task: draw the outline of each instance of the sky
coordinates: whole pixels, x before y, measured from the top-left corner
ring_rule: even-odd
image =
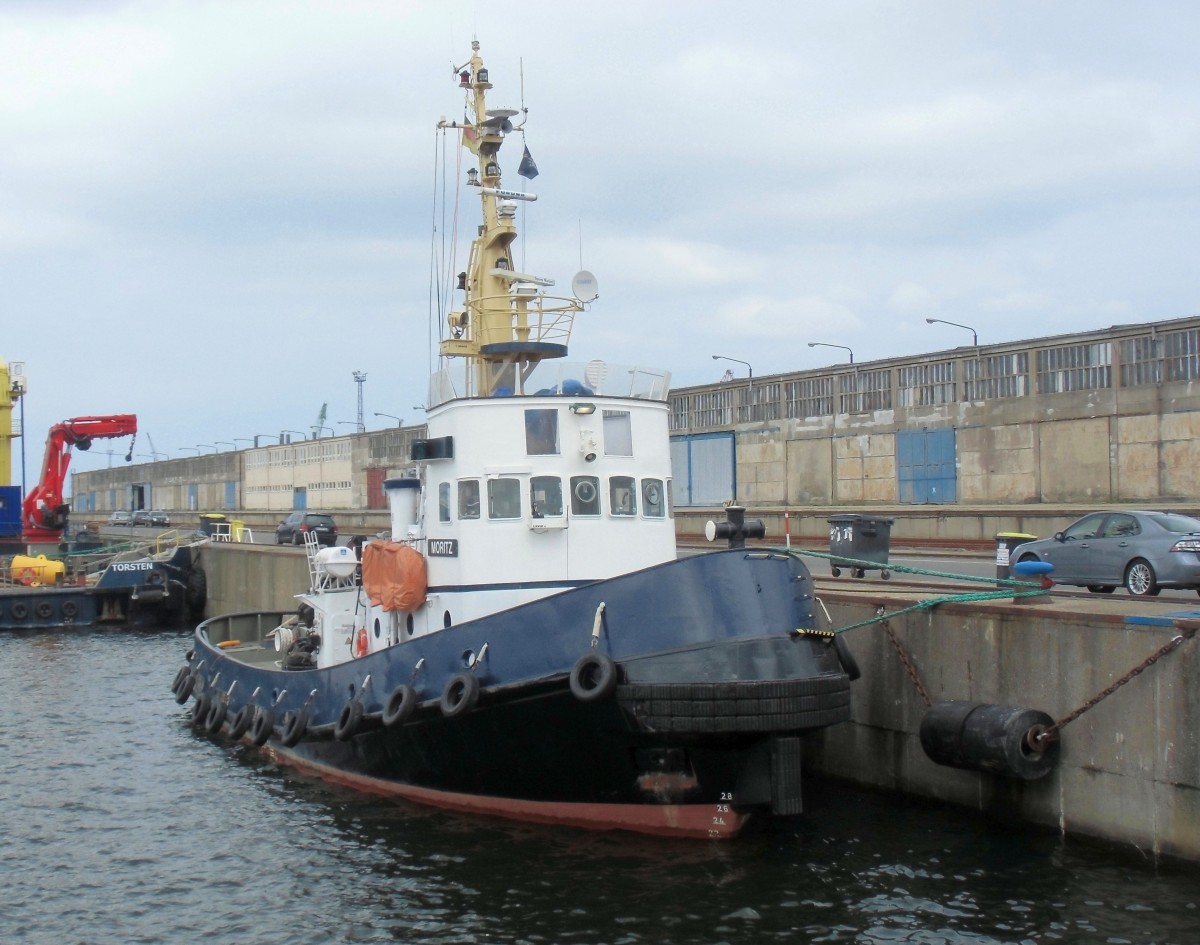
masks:
[[[478,38],[494,86],[488,105],[528,109],[524,138],[541,172],[531,184],[516,175],[520,138],[501,151],[505,186],[538,194],[522,208],[517,266],[567,285],[580,267],[596,274],[600,297],[576,322],[571,358],[667,368],[676,387],[717,381],[726,369],[760,376],[845,362],[845,353],[807,342],[849,346],[858,362],[969,345],[968,330],[926,321],[930,316],[975,328],[982,345],[1200,313],[1200,5],[1189,2],[820,2],[407,2],[403,0],[0,0],[0,360],[25,363],[26,468],[34,476],[48,426],[75,415],[137,413],[136,461],[242,448],[256,435],[311,430],[323,406],[332,432],[354,432],[360,371],[367,429],[422,421],[440,298],[431,271],[454,229],[439,209],[438,118],[462,117],[463,97],[452,76]],[[125,440],[75,455],[75,470],[124,462]],[[473,230],[478,203],[466,201],[457,232]]]

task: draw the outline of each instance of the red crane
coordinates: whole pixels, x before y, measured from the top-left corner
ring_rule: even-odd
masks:
[[[72,418],[51,427],[47,439],[40,480],[24,499],[22,513],[24,538],[28,541],[58,541],[66,524],[69,506],[62,498],[72,447],[87,451],[95,439],[137,434],[137,420],[135,415],[109,415]],[[131,440],[126,462],[132,459],[133,440]]]

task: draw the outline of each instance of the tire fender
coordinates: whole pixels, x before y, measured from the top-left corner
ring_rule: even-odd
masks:
[[[389,695],[384,707],[382,719],[385,726],[390,727],[406,722],[412,715],[416,707],[417,699],[416,690],[411,686],[404,683],[394,688]]]
[[[463,672],[456,674],[448,681],[440,701],[440,707],[444,716],[448,718],[458,717],[472,710],[478,700],[480,688],[478,678],[470,673]]]
[[[351,698],[341,709],[334,731],[334,736],[340,741],[348,741],[356,732],[361,724],[363,717],[363,708],[361,702]]]
[[[615,663],[607,656],[595,651],[588,651],[576,662],[571,671],[569,679],[570,690],[577,699],[584,702],[599,701],[611,695],[615,690],[617,683],[617,671]]]
[[[283,717],[281,741],[285,747],[292,747],[299,742],[305,733],[308,722],[308,711],[306,707],[299,710],[288,710]]]

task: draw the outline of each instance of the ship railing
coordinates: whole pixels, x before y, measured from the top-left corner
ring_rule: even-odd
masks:
[[[581,362],[553,359],[539,362],[514,392],[519,395],[540,395],[625,397],[667,402],[671,377],[669,371],[639,366],[614,364],[599,360]],[[427,403],[430,407],[458,398],[471,396],[467,365],[453,364],[433,374],[431,378]]]

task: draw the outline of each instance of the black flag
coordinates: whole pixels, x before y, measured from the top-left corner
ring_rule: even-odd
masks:
[[[525,145],[522,158],[517,171],[517,174],[531,180],[538,176],[539,171],[531,155],[527,146]]]

